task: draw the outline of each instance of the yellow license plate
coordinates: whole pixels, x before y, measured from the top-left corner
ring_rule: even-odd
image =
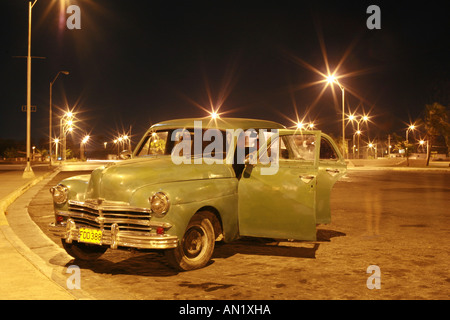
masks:
[[[96,244],[101,244],[102,236],[102,231],[100,230],[84,228],[80,228],[79,231],[79,241],[82,242]]]

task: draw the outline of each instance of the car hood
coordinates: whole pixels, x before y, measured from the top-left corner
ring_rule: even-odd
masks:
[[[114,163],[99,168],[93,171],[91,175],[86,194],[86,199],[95,199],[102,198],[106,200],[129,202],[134,192],[143,187],[150,185],[180,181],[210,179],[233,178],[234,174],[230,165],[222,164],[174,164],[170,156],[163,156],[155,158],[141,158],[126,160],[122,162]]]

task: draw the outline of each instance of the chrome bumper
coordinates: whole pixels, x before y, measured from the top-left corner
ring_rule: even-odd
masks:
[[[106,229],[102,229],[102,236],[101,245],[107,245],[116,250],[119,247],[126,247],[144,249],[170,249],[178,247],[178,240],[177,236],[162,235],[133,231],[120,231],[118,224],[113,224],[110,230]],[[68,243],[79,240],[79,228],[73,220],[69,219],[66,223],[51,223],[49,226],[49,231],[54,235],[63,239]]]

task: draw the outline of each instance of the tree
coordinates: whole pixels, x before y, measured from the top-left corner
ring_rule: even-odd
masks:
[[[426,133],[426,137],[429,142],[430,148],[428,148],[427,159],[427,166],[429,165],[430,155],[431,155],[430,150],[436,140],[436,136],[443,136],[447,147],[447,153],[450,146],[450,126],[448,120],[448,116],[447,112],[446,107],[436,102],[430,105],[426,105],[425,112],[424,121]]]

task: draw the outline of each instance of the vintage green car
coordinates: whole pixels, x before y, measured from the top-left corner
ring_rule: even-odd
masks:
[[[108,249],[129,248],[163,250],[170,264],[180,270],[190,270],[203,267],[210,261],[216,241],[230,242],[241,237],[264,237],[277,239],[316,240],[316,224],[331,223],[330,194],[334,183],[346,173],[346,163],[332,139],[319,131],[304,131],[287,129],[282,125],[271,121],[229,118],[208,119],[201,118],[165,121],[151,126],[128,159],[97,168],[90,174],[67,178],[51,189],[54,204],[55,222],[50,225],[50,230],[62,239],[63,246],[69,254],[78,259],[96,259]]]

